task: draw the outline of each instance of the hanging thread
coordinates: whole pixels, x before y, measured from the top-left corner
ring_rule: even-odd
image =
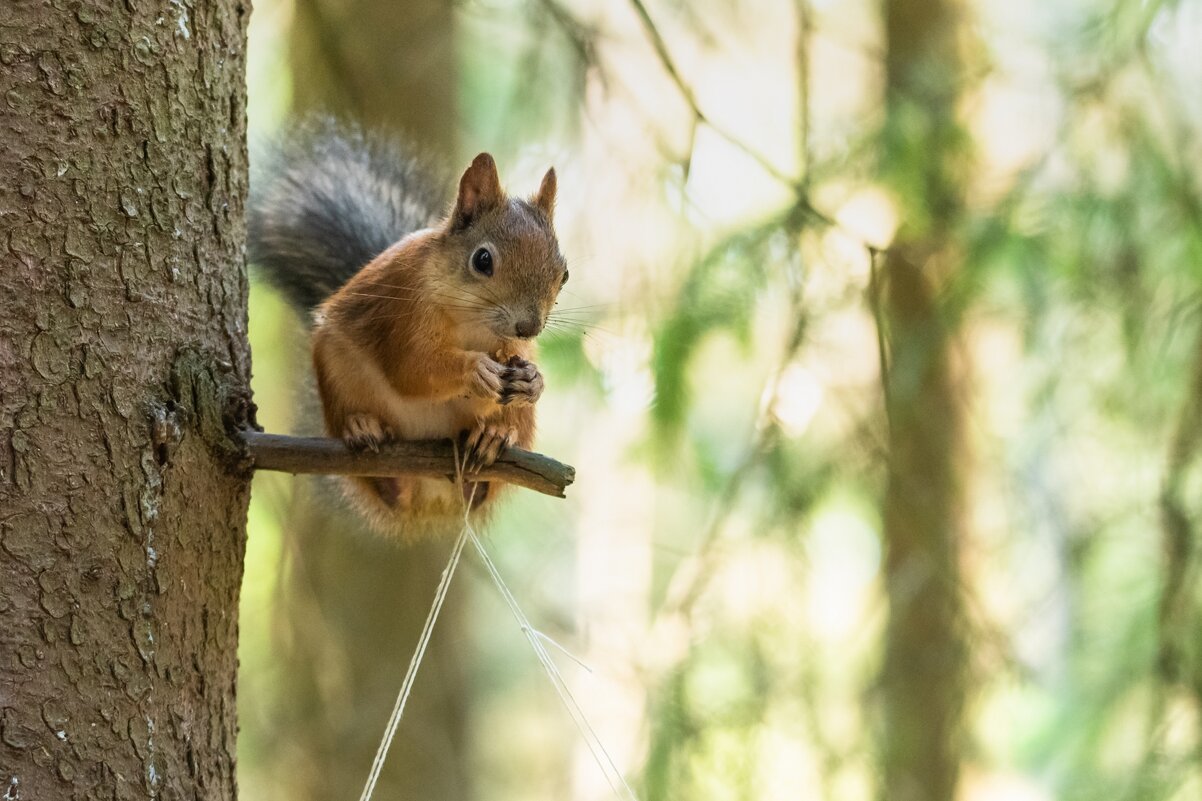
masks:
[[[469,523],[467,530],[472,543],[547,675],[558,696],[583,737],[591,753],[616,796],[631,801],[638,801],[638,796],[627,782],[577,702],[543,644],[543,639],[550,639],[532,626],[502,578],[495,564]],[[561,646],[551,640],[561,650]]]
[[[432,633],[466,542],[470,540],[534,652],[562,703],[572,719],[615,795],[628,801],[638,801],[638,797],[625,779],[581,709],[543,643],[549,642],[575,662],[591,672],[590,668],[549,637],[533,627],[507,586],[495,564],[471,525],[469,516],[476,489],[472,487],[470,495],[463,494],[463,466],[455,445],[456,483],[465,499],[463,525],[442,575],[430,610],[372,765],[367,782],[359,801],[370,801],[388,752],[404,712],[419,667],[424,658]]]
[[[426,652],[434,626],[445,600],[451,579],[459,562],[467,537],[466,527],[458,537],[447,565],[444,569],[430,610],[420,636],[418,644],[412,657],[383,737],[376,753],[367,782],[360,797],[360,801],[370,801],[389,749],[404,712],[417,672]]]
[[[360,801],[370,801],[397,729],[402,718],[419,667],[424,658],[435,624],[440,613],[469,534],[468,514],[475,496],[475,485],[465,503],[464,524],[453,548],[447,565],[443,571],[417,645],[408,667],[382,739],[375,754],[368,778],[360,797]],[[453,442],[453,450],[456,467],[456,483],[462,492],[463,482],[463,464],[459,457],[457,442]]]

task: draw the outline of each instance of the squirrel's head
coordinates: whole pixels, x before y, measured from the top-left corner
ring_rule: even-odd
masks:
[[[531,338],[540,333],[568,275],[566,263],[560,252],[552,221],[557,184],[553,167],[545,175],[537,192],[530,199],[511,198],[502,190],[494,160],[488,153],[479,154],[461,177],[454,209],[444,222],[440,234],[445,244],[442,253],[447,260],[440,281],[446,307],[459,319],[482,326],[499,339]]]

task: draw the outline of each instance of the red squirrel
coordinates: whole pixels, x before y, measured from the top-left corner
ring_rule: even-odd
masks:
[[[376,530],[414,537],[462,518],[466,502],[475,516],[495,502],[500,487],[470,480],[473,472],[492,463],[510,446],[531,447],[535,430],[535,405],[544,390],[544,379],[534,363],[535,342],[569,274],[552,225],[557,185],[554,168],[547,171],[537,191],[527,199],[505,194],[492,156],[482,152],[462,174],[451,211],[438,218],[430,175],[400,152],[364,135],[324,123],[282,148],[261,192],[252,188],[249,218],[249,258],[300,308],[313,309],[312,354],[327,435],[343,439],[351,448],[375,448],[390,440],[460,438],[467,475],[461,490],[446,480],[416,477],[353,478],[347,481],[348,493]]]

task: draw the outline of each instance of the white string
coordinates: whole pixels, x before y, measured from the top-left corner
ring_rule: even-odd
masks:
[[[575,662],[591,672],[590,668],[552,639],[533,627],[501,576],[499,571],[471,525],[469,516],[477,487],[474,483],[470,495],[465,495],[463,526],[442,575],[416,649],[409,665],[382,740],[377,750],[367,782],[359,801],[370,801],[392,741],[400,722],[419,667],[424,657],[433,629],[446,597],[454,573],[467,540],[471,540],[482,561],[534,652],[562,703],[580,732],[614,794],[629,801],[640,801],[600,740],[543,644],[549,642]],[[456,483],[463,495],[463,466],[455,444]]]
[[[550,636],[538,630],[534,630],[534,634],[545,642],[550,644],[579,666],[591,674],[593,671],[589,665],[572,653]]]
[[[422,630],[419,641],[408,667],[383,737],[377,749],[367,781],[360,797],[360,801],[370,801],[391,744],[404,712],[417,672],[426,652],[433,629],[446,597],[452,577],[458,564],[470,530],[467,517],[477,488],[473,485],[471,495],[465,503],[464,524],[456,541],[447,565],[443,570],[432,605]],[[453,442],[456,467],[456,482],[462,493],[462,466],[459,461],[457,444]]]
[[[606,749],[565,682],[561,673],[542,644],[543,634],[533,627],[505,583],[493,561],[469,523],[467,527],[468,535],[481,559],[535,653],[558,695],[577,727],[615,795],[633,801],[638,801],[638,796],[630,786]]]
[[[417,646],[409,665],[382,740],[377,750],[367,782],[360,797],[360,801],[370,801],[389,749],[401,719],[419,667],[424,657],[434,626],[447,594],[452,576],[457,566],[468,535],[466,527],[461,532],[452,551],[449,562],[443,572]]]

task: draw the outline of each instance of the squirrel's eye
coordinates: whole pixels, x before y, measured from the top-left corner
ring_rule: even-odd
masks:
[[[567,283],[569,276],[569,271],[565,270],[565,271],[561,279],[561,285],[560,283],[561,288]]]
[[[473,269],[479,273],[488,276],[493,276],[493,256],[490,250],[484,246],[475,251],[472,257],[471,262]]]

